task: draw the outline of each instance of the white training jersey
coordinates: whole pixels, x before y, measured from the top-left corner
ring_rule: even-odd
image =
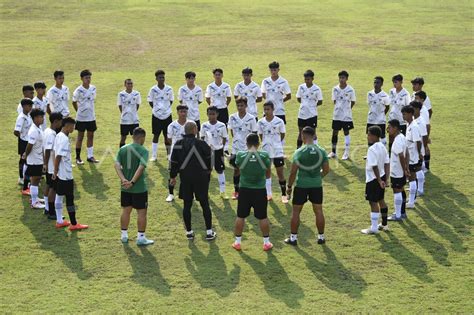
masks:
[[[423,102],[423,106],[427,108],[427,110],[428,110],[432,109],[432,105],[429,97],[427,94],[425,101]],[[411,98],[412,102],[413,101],[415,100],[415,96],[416,92],[413,92]]]
[[[170,117],[172,111],[171,106],[174,100],[174,96],[173,89],[169,85],[165,85],[163,89],[161,89],[155,84],[150,90],[147,99],[148,102],[152,102],[153,105],[152,110],[152,115],[161,120],[164,120]]]
[[[313,84],[311,87],[307,87],[306,83],[302,83],[298,88],[296,95],[296,97],[301,99],[301,102],[298,114],[298,118],[306,120],[307,119],[312,118],[318,115],[317,104],[318,102],[323,100],[322,90],[317,85]]]
[[[46,150],[51,150],[50,153],[49,159],[47,162],[48,168],[48,172],[49,174],[53,174],[54,170],[54,161],[55,157],[54,150],[54,143],[56,135],[56,131],[50,128],[48,128],[44,131],[43,136],[43,146],[44,154]]]
[[[377,94],[374,90],[370,90],[367,95],[367,101],[369,109],[367,123],[370,124],[386,124],[386,117],[385,112],[386,106],[390,106],[390,99],[387,93],[383,90],[378,93]]]
[[[210,98],[211,102],[210,106],[214,106],[218,108],[218,109],[222,109],[227,108],[227,97],[231,97],[231,89],[228,83],[222,82],[220,86],[219,86],[214,82],[213,82],[208,85],[206,89],[205,96],[206,98]]]
[[[400,133],[400,134],[395,137],[391,147],[390,160],[390,176],[396,178],[402,178],[404,175],[404,169],[406,167],[401,165],[400,156],[401,153],[406,159],[407,143],[406,139],[404,135]]]
[[[47,92],[46,97],[49,101],[50,107],[51,112],[60,112],[64,118],[70,115],[69,107],[68,103],[70,98],[70,93],[68,87],[63,85],[60,89],[55,86],[51,87]]]
[[[126,90],[122,90],[124,91],[119,92],[117,98],[117,105],[122,107],[121,117],[120,120],[120,124],[127,125],[139,124],[138,108],[141,103],[141,96],[139,92],[134,89],[130,94]]]
[[[338,85],[332,88],[332,100],[335,101],[335,105],[333,115],[333,120],[342,121],[352,121],[352,113],[351,102],[356,102],[356,95],[354,89],[348,84],[343,90]]]
[[[371,145],[368,149],[366,161],[366,183],[373,181],[376,177],[372,167],[377,166],[379,173],[380,177],[385,176],[385,170],[384,165],[390,163],[388,152],[384,145],[380,141]]]
[[[200,137],[210,146],[212,150],[221,150],[224,146],[223,141],[225,138],[228,142],[228,137],[227,128],[225,124],[219,121],[217,121],[214,125],[209,122],[205,122],[201,127],[200,133]]]
[[[400,110],[404,107],[409,105],[411,101],[410,96],[407,90],[404,88],[397,93],[395,88],[392,88],[389,93],[390,98],[391,108],[388,116],[389,120],[396,119],[400,122],[401,125],[405,125],[407,123],[403,120],[403,116]]]
[[[61,158],[58,169],[57,177],[62,180],[66,181],[67,180],[73,180],[72,168],[71,151],[70,140],[68,136],[62,132],[57,134],[54,143],[54,148],[55,156],[61,156]]]
[[[42,100],[41,98],[40,100],[37,96],[33,98],[33,104],[32,109],[38,109],[42,110],[45,114],[43,124],[40,126],[43,131],[47,128],[47,117],[46,112],[47,114],[47,107],[49,102],[47,98],[48,97],[43,96]]]
[[[261,86],[261,91],[266,94],[266,101],[271,101],[274,105],[274,115],[285,115],[285,108],[283,100],[286,96],[286,95],[291,93],[291,89],[287,80],[280,76],[278,79],[274,80],[270,77],[263,80]]]
[[[30,128],[28,132],[28,143],[32,145],[32,148],[26,159],[27,165],[43,165],[43,132],[41,128],[37,126],[33,123]]]
[[[232,154],[236,154],[239,151],[243,151],[247,150],[246,137],[251,133],[257,133],[257,123],[254,116],[248,113],[241,119],[238,113],[234,113],[229,117],[229,121],[228,125],[230,130],[232,130],[233,135],[232,144]]]
[[[81,85],[76,88],[73,94],[72,100],[77,103],[77,108],[76,121],[83,122],[88,122],[96,120],[95,111],[96,87],[94,85],[90,85],[89,88],[86,88]]]
[[[423,143],[423,137],[428,136],[427,128],[426,123],[422,116],[420,115],[419,117],[415,119],[415,121],[418,125],[420,133],[420,137],[422,138],[422,146],[421,150],[423,157],[425,154],[425,147]]]
[[[257,106],[256,99],[262,97],[262,92],[260,86],[256,82],[252,81],[247,85],[242,81],[236,85],[234,89],[234,97],[245,97],[247,100],[247,112],[252,115],[256,117],[258,116]]]
[[[423,119],[428,126],[430,123],[430,119],[428,110],[424,105],[424,103],[421,109],[420,114],[420,115]]]
[[[30,128],[33,123],[31,118],[29,115],[25,115],[22,111],[18,116],[16,121],[14,130],[19,132],[20,134],[20,139],[24,141],[28,141],[28,133]]]
[[[178,95],[178,100],[184,105],[188,107],[188,111],[187,118],[191,120],[196,121],[200,120],[199,104],[202,103],[204,98],[202,90],[199,86],[195,85],[194,89],[190,89],[187,85],[184,85],[179,88]]]
[[[170,140],[171,138],[172,146],[170,152],[172,151],[172,148],[177,141],[182,139],[185,133],[184,128],[184,127],[187,122],[191,122],[192,121],[188,119],[186,122],[181,125],[177,120],[172,121],[168,126],[167,131],[167,136]]]
[[[267,152],[271,158],[279,158],[283,157],[283,147],[281,139],[281,134],[286,133],[286,129],[283,120],[275,116],[270,122],[264,117],[258,121],[257,126],[258,134],[262,136],[262,150]]]
[[[419,161],[419,155],[418,151],[417,144],[418,141],[422,141],[419,127],[416,121],[414,120],[409,124],[408,124],[406,132],[406,137],[407,143],[410,159],[409,164],[417,164]]]

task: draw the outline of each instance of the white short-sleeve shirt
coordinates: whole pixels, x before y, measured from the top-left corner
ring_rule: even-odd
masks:
[[[214,125],[209,122],[205,122],[201,127],[200,133],[200,137],[210,146],[212,150],[219,150],[224,147],[223,143],[223,139],[226,139],[228,142],[228,137],[227,128],[225,124],[221,122],[217,121]]]
[[[30,116],[26,115],[22,112],[18,116],[16,121],[14,130],[19,132],[20,134],[20,139],[24,141],[28,141],[28,133],[30,128],[32,124],[32,120]]]
[[[119,92],[117,98],[117,105],[122,107],[121,117],[120,124],[127,125],[139,124],[139,119],[137,109],[141,102],[141,96],[139,92],[134,89],[130,94],[126,90],[122,90],[124,91]]]
[[[32,108],[34,109],[38,109],[42,110],[45,114],[43,124],[41,125],[41,129],[44,131],[47,127],[47,117],[46,115],[47,111],[47,107],[49,102],[46,96],[43,96],[42,100],[41,98],[40,100],[37,96],[33,98],[33,104]]]
[[[59,132],[56,137],[54,144],[54,148],[55,156],[61,156],[61,158],[58,169],[57,177],[62,180],[66,181],[67,180],[73,180],[72,166],[71,153],[71,149],[69,137],[62,132]]]
[[[386,106],[390,106],[390,99],[387,93],[383,90],[378,93],[377,94],[374,90],[370,90],[367,95],[367,101],[369,109],[367,123],[370,124],[386,124],[386,117],[385,112]]]
[[[34,124],[32,124],[28,132],[28,143],[32,145],[32,149],[28,155],[26,161],[28,165],[43,165],[43,133],[42,129]]]
[[[414,119],[407,127],[406,136],[407,144],[410,157],[409,165],[410,164],[417,164],[419,161],[419,155],[417,147],[417,143],[418,141],[422,141],[420,130],[418,125],[416,121]]]
[[[195,85],[194,89],[190,89],[187,85],[184,85],[179,88],[178,95],[178,100],[184,105],[188,107],[188,111],[187,118],[191,120],[196,121],[200,120],[199,104],[203,101],[203,93],[201,87]]]
[[[338,85],[333,88],[332,93],[332,100],[335,101],[335,105],[333,115],[333,120],[342,121],[352,121],[352,113],[351,102],[356,102],[356,96],[355,91],[349,84],[343,89]]]
[[[421,109],[420,114],[423,119],[428,126],[430,123],[430,119],[428,110],[424,105],[424,103]]]
[[[77,109],[76,120],[80,122],[88,122],[96,120],[95,111],[96,88],[94,85],[90,85],[87,89],[81,85],[76,88],[73,94],[72,98],[73,102],[77,102]]]
[[[48,172],[49,174],[53,174],[54,168],[54,161],[55,157],[54,150],[54,143],[56,135],[56,131],[50,128],[48,128],[44,131],[43,136],[43,148],[44,152],[47,150],[51,150],[50,153],[49,159],[47,162],[48,168]]]
[[[241,119],[238,112],[233,114],[229,117],[229,121],[228,125],[230,130],[232,130],[233,135],[232,144],[232,154],[236,154],[239,151],[245,151],[247,148],[246,141],[246,137],[251,133],[257,133],[257,123],[254,116],[248,113]]]
[[[391,108],[388,116],[389,120],[396,119],[399,121],[401,125],[405,125],[407,123],[403,120],[403,116],[400,110],[404,107],[409,105],[411,101],[410,95],[409,95],[408,91],[404,88],[397,93],[395,88],[392,88],[389,93],[390,98]]]
[[[170,116],[172,111],[171,106],[174,100],[174,96],[173,89],[169,85],[165,85],[163,89],[161,89],[155,84],[150,90],[147,99],[148,102],[152,102],[153,106],[152,111],[153,116],[161,120],[165,120]]]
[[[68,117],[70,113],[68,104],[70,97],[70,93],[68,87],[63,85],[60,89],[55,86],[51,87],[48,91],[46,96],[49,102],[51,112],[60,112],[63,117]]]
[[[391,147],[390,160],[390,176],[396,178],[402,178],[404,175],[404,166],[402,166],[399,155],[402,154],[406,157],[407,145],[406,137],[401,133],[395,137]]]
[[[296,95],[297,98],[301,98],[301,102],[298,114],[298,119],[307,119],[312,118],[318,115],[317,104],[318,102],[323,100],[322,92],[318,85],[313,84],[310,88],[304,83],[299,86]]]
[[[420,133],[420,135],[422,139],[422,147],[421,151],[423,156],[425,155],[425,149],[423,141],[423,137],[428,136],[427,128],[426,123],[422,116],[420,115],[419,117],[415,119],[415,121],[418,125]]]
[[[285,108],[283,100],[286,96],[286,95],[291,93],[291,89],[287,80],[280,76],[277,80],[273,81],[271,77],[269,77],[263,80],[261,86],[261,91],[266,94],[266,101],[271,101],[274,105],[274,115],[285,115]]]
[[[425,101],[423,102],[423,106],[428,110],[432,109],[432,105],[429,97],[427,94]],[[415,100],[415,96],[416,92],[413,92],[411,99],[413,101]]]
[[[184,129],[185,125],[187,122],[191,122],[192,121],[188,119],[185,123],[181,125],[177,120],[172,121],[168,126],[167,131],[167,137],[172,140],[171,141],[171,148],[170,152],[171,152],[175,143],[179,140],[183,139],[185,133]]]
[[[259,120],[257,124],[258,134],[262,136],[262,150],[267,152],[271,158],[279,158],[283,157],[283,148],[281,138],[281,134],[286,133],[286,129],[283,120],[275,116],[269,122],[265,117]]]
[[[384,145],[380,142],[373,143],[368,149],[366,163],[366,183],[373,181],[376,177],[372,167],[377,166],[379,173],[380,177],[385,176],[385,170],[384,165],[390,163],[388,152]]]
[[[210,98],[211,102],[210,106],[214,106],[218,108],[218,109],[222,109],[227,108],[227,97],[232,97],[230,85],[224,82],[223,81],[219,87],[214,81],[207,86],[205,96],[206,98]]]
[[[260,86],[256,82],[252,81],[247,85],[242,81],[236,85],[234,89],[234,97],[245,97],[247,100],[247,112],[252,115],[256,117],[258,116],[257,108],[257,104],[256,102],[257,98],[262,97],[262,92]]]

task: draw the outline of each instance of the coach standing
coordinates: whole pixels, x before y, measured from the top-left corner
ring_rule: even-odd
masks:
[[[190,240],[194,240],[194,233],[191,227],[191,210],[194,197],[199,201],[202,208],[206,227],[206,240],[210,241],[215,239],[217,235],[212,229],[212,215],[209,204],[208,192],[209,186],[211,166],[211,150],[205,141],[200,140],[196,138],[197,132],[197,124],[191,121],[186,123],[184,128],[185,132],[183,139],[177,141],[172,150],[170,162],[170,184],[176,185],[176,176],[180,173],[180,181],[179,198],[183,200],[184,204],[183,211],[183,217],[186,230],[186,237]]]

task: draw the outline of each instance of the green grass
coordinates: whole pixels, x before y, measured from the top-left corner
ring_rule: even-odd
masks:
[[[155,312],[270,313],[328,312],[473,313],[472,225],[473,193],[472,137],[473,1],[295,1],[278,3],[274,1],[171,1],[163,2],[141,1],[2,1],[0,5],[0,49],[1,123],[6,133],[0,139],[0,162],[3,179],[0,185],[0,309],[4,312],[114,312],[137,311]],[[289,231],[290,207],[274,202],[269,207],[274,250],[268,254],[261,251],[261,241],[256,220],[250,217],[245,232],[242,255],[230,248],[236,202],[223,202],[217,197],[216,176],[212,178],[211,202],[218,239],[210,245],[203,240],[203,222],[199,207],[193,208],[193,220],[198,239],[190,246],[184,238],[181,217],[181,202],[165,204],[167,168],[162,145],[158,164],[149,166],[150,189],[148,234],[157,244],[145,249],[122,245],[119,240],[119,183],[113,169],[113,156],[118,146],[119,114],[115,101],[124,79],[131,76],[144,99],[154,80],[154,71],[159,67],[167,70],[167,81],[176,91],[183,82],[184,72],[191,69],[197,72],[197,83],[204,88],[211,80],[211,68],[218,66],[225,70],[225,80],[233,86],[240,81],[241,68],[251,66],[258,83],[268,74],[267,65],[272,59],[281,62],[281,75],[288,79],[294,92],[302,80],[302,74],[308,67],[315,71],[326,100],[320,110],[318,133],[321,145],[329,147],[332,112],[330,90],[337,82],[337,71],[347,69],[358,99],[354,114],[356,128],[352,133],[354,157],[352,162],[331,162],[332,172],[325,181],[326,246],[315,245],[313,216],[307,205],[303,213],[299,249],[286,247],[281,241]],[[22,84],[42,79],[52,86],[52,73],[58,67],[66,71],[66,84],[72,91],[79,83],[79,70],[90,68],[98,90],[97,113],[96,155],[105,162],[96,167],[89,165],[74,168],[78,218],[91,226],[89,230],[75,234],[56,230],[41,214],[30,209],[16,186],[17,170],[16,140],[11,133]],[[427,83],[425,89],[433,102],[432,139],[432,172],[427,176],[426,193],[405,223],[392,225],[392,232],[375,237],[362,236],[358,231],[369,224],[369,208],[364,199],[364,171],[366,106],[365,97],[375,74],[386,78],[385,90],[390,89],[390,76],[399,72],[408,78],[423,74]],[[296,144],[296,116],[298,105],[293,98],[288,104],[288,155]],[[150,130],[150,109],[143,105],[139,112],[143,126]],[[392,210],[392,194],[388,191],[387,199]],[[226,171],[230,192],[231,172]],[[130,231],[137,229],[133,218]]]

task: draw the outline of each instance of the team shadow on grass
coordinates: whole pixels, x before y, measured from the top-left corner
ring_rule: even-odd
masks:
[[[232,270],[228,271],[224,260],[219,252],[219,248],[213,241],[209,245],[209,252],[206,256],[193,242],[189,242],[189,247],[191,251],[190,257],[185,257],[185,263],[189,272],[202,288],[212,289],[221,297],[227,297],[233,292],[238,285],[240,280],[241,267],[234,263]]]
[[[81,172],[82,184],[83,189],[88,193],[94,195],[96,199],[103,201],[108,199],[106,192],[111,188],[106,184],[105,184],[102,172],[98,172],[96,165],[93,163],[87,163],[87,166],[85,165],[77,166]],[[85,168],[90,166],[90,172]]]
[[[133,280],[142,286],[156,290],[159,294],[167,296],[171,294],[170,286],[166,280],[161,274],[159,264],[155,258],[146,247],[138,247],[139,254],[127,244],[123,244],[123,248],[132,268],[134,273],[132,277]]]
[[[92,277],[92,274],[84,269],[81,251],[79,244],[78,233],[82,232],[72,232],[68,234],[64,229],[55,229],[54,222],[49,220],[42,214],[42,210],[32,210],[27,200],[23,199],[24,212],[21,218],[21,222],[27,227],[35,238],[41,249],[44,250],[50,251],[56,255],[72,272],[76,274],[79,279],[86,280]],[[38,221],[44,221],[40,223],[40,225]]]

